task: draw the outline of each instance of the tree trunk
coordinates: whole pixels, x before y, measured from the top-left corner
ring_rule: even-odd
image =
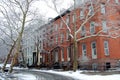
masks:
[[[73,68],[74,73],[76,71],[78,66],[77,59],[77,45],[76,36],[74,36],[74,54],[73,67]]]
[[[12,52],[16,44],[17,40],[16,40],[12,46],[8,54],[6,59],[2,68],[2,72],[4,72],[6,66],[11,54],[12,54]]]
[[[23,62],[24,67],[28,66],[27,65],[25,61],[24,55],[22,51],[21,53]]]
[[[4,72],[6,66],[11,54],[12,54],[12,50],[14,49],[14,45],[13,45],[10,50],[8,54],[6,59],[2,68],[2,72]]]
[[[73,71],[75,72],[76,71],[78,66],[77,59],[77,41],[76,28],[77,30],[76,23],[76,18],[77,14],[76,16],[76,10],[75,9],[76,5],[75,0],[74,1],[74,15],[73,13],[74,19],[74,30],[73,34],[74,32],[73,37],[74,41],[73,39],[74,43],[73,41],[74,47],[74,53],[73,66]]]
[[[10,68],[9,73],[12,73],[13,69],[13,67],[16,63],[16,59],[17,61],[18,59],[20,48],[21,44],[20,46],[21,42],[23,33],[25,25],[26,15],[26,13],[24,13],[23,18],[22,27],[18,37],[18,39],[16,47],[17,47],[16,52],[12,60]]]

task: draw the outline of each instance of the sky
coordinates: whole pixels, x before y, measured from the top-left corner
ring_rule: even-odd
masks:
[[[38,8],[36,9],[39,9],[39,12],[43,14],[45,14],[43,15],[47,18],[53,18],[57,16],[58,15],[54,8],[53,7],[52,2],[49,1],[47,4],[44,0],[40,0],[42,1],[37,1],[36,4],[35,2],[33,6]],[[57,0],[59,1],[59,5],[58,3],[57,6],[58,11],[62,10],[63,9],[67,9],[73,4],[73,0]],[[51,7],[52,7],[52,8],[51,9]]]

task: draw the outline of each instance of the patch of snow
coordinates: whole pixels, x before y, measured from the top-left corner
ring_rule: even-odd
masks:
[[[13,69],[16,69],[21,70],[19,69],[24,70],[28,70],[28,68],[23,68],[17,67],[13,67]]]
[[[5,79],[0,76],[0,80],[5,80]]]
[[[69,71],[59,71],[59,72],[51,70],[35,70],[34,68],[34,71],[38,71],[50,73],[61,75],[70,77],[74,78],[78,80],[114,80],[112,79],[116,80],[120,80],[120,74],[104,75],[99,75],[95,74],[97,75],[92,75],[82,74],[83,71],[75,71],[77,72]]]
[[[36,76],[35,76],[31,74],[14,74],[14,77],[15,75],[18,79],[19,80],[36,80]]]
[[[6,67],[10,67],[10,64],[7,64]],[[0,63],[0,67],[3,67],[3,62],[1,65]]]

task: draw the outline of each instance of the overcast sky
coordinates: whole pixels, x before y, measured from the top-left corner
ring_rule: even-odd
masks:
[[[43,1],[39,1],[34,4],[34,6],[38,8],[40,12],[40,13],[44,14],[44,16],[48,18],[49,16],[49,18],[52,17],[52,18],[57,16],[58,15],[54,9],[49,7],[44,0]],[[73,3],[73,0],[59,0],[59,4],[57,4],[57,8],[60,10],[61,9],[66,9],[70,7]],[[49,2],[48,4],[52,6],[52,3]]]

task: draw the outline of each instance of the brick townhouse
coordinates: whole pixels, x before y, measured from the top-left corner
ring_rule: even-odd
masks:
[[[76,30],[78,30],[78,29],[83,22],[85,22],[86,18],[92,16],[94,13],[95,15],[91,18],[82,26],[80,31],[77,35],[77,41],[78,51],[77,55],[78,64],[81,69],[92,69],[105,70],[110,68],[119,67],[120,65],[120,36],[119,38],[120,32],[120,7],[120,1],[118,0],[90,0],[93,2],[93,6],[91,5],[91,1],[90,3],[89,0],[85,3],[84,4],[84,8],[83,5],[77,6],[77,8],[73,9],[69,9],[65,11],[60,15],[50,21],[49,22],[47,26],[46,35],[46,40],[44,40],[44,49],[45,49],[47,54],[46,55],[45,63],[50,66],[55,67],[59,65],[60,68],[64,68],[65,66],[68,68],[72,67],[73,61],[74,52],[73,51],[73,40],[69,35],[70,32],[69,31],[66,26],[66,24],[68,25],[72,32],[71,32],[73,35],[74,21],[76,25]],[[72,17],[76,16],[76,20]],[[75,15],[72,14],[77,14]],[[64,18],[64,22],[63,20]]]

